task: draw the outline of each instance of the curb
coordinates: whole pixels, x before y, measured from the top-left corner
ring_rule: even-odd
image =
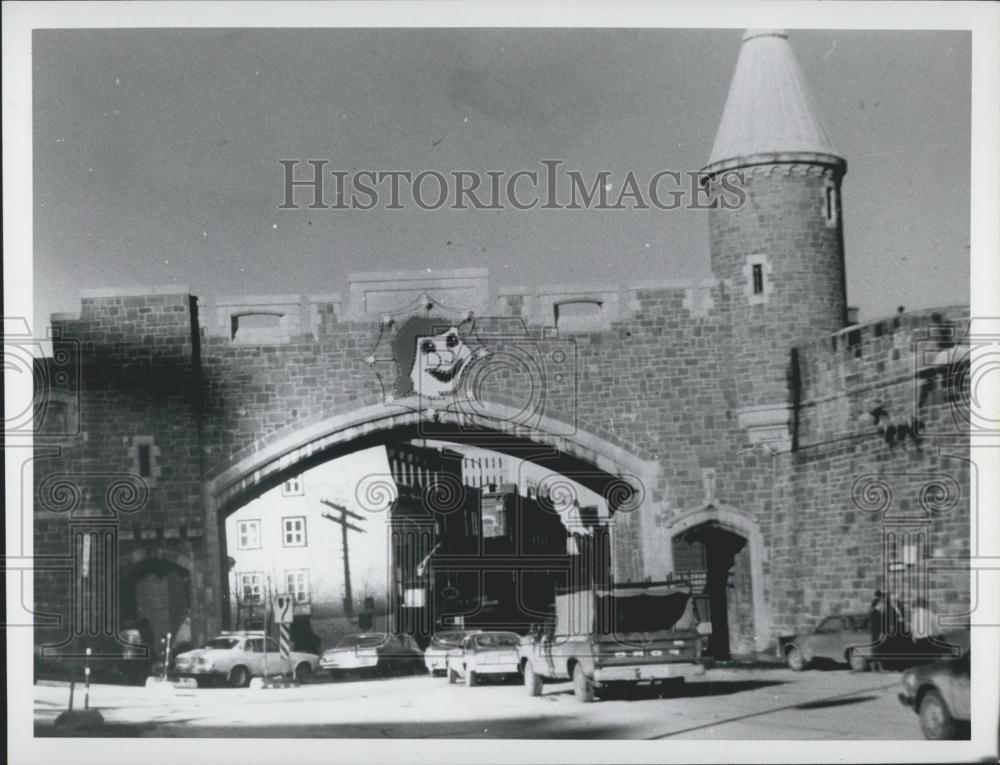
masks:
[[[296,688],[301,686],[301,683],[293,679],[288,679],[279,677],[271,678],[266,678],[254,677],[250,683],[249,688],[253,690]]]

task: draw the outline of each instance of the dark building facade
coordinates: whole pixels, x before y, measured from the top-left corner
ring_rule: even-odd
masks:
[[[556,589],[589,581],[595,566],[604,565],[604,577],[610,576],[610,555],[594,557],[592,539],[601,535],[603,527],[596,518],[566,524],[549,498],[519,495],[515,484],[491,485],[485,488],[471,485],[463,468],[464,454],[445,448],[431,448],[415,444],[395,444],[387,447],[388,462],[398,494],[390,515],[391,546],[390,622],[396,630],[411,634],[424,644],[435,630],[451,626],[488,627],[525,631],[533,624],[552,619]]]

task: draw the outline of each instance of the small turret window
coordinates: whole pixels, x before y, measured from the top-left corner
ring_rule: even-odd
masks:
[[[762,254],[748,256],[743,272],[745,277],[744,293],[751,304],[766,303],[773,288],[771,281],[771,267],[766,255]]]
[[[824,186],[824,205],[825,219],[827,226],[836,226],[839,216],[839,202],[837,190],[833,183],[829,182]]]

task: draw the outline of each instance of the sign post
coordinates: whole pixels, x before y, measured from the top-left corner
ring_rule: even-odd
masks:
[[[292,623],[294,614],[293,603],[293,596],[289,594],[275,595],[273,606],[274,620],[279,626],[279,644],[282,666],[284,670],[283,674],[291,675],[290,644],[289,627]]]

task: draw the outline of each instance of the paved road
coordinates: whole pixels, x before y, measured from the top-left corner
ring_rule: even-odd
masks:
[[[305,685],[299,688],[258,690],[219,688],[174,690],[169,694],[136,687],[93,686],[90,705],[100,709],[108,725],[103,735],[173,737],[239,737],[466,738],[794,739],[922,740],[915,715],[896,701],[900,675],[817,670],[794,673],[786,669],[710,669],[705,677],[689,681],[682,693],[662,698],[647,692],[585,704],[575,702],[569,684],[546,685],[541,698],[529,698],[521,685],[493,685],[471,688],[424,676]],[[68,690],[64,683],[35,686],[35,735],[54,735],[54,718],[65,706]]]

